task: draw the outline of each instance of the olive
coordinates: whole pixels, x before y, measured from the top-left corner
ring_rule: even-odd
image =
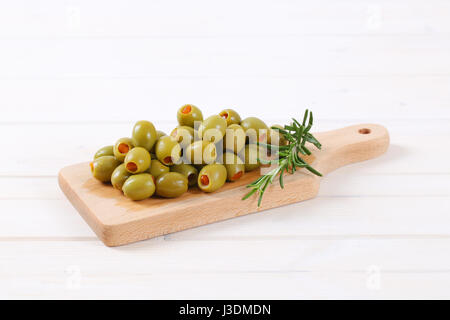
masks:
[[[240,116],[235,110],[231,109],[225,109],[218,114],[227,121],[227,124],[228,126],[234,124],[240,124],[241,120],[241,118]]]
[[[194,128],[195,126],[195,122],[199,122],[203,121],[203,117],[202,113],[199,108],[191,104],[186,104],[181,107],[177,112],[177,119],[180,126],[188,126]]]
[[[188,164],[208,164],[212,163],[216,160],[217,156],[217,150],[215,144],[204,140],[198,140],[191,144],[186,148],[185,156]]]
[[[126,168],[124,162],[117,167],[115,169],[112,174],[111,179],[112,186],[116,189],[121,190],[122,190],[123,185],[125,182],[132,174],[128,172]]]
[[[245,170],[247,172],[252,171],[259,168],[261,165],[260,161],[257,159],[267,160],[267,149],[264,148],[255,144],[250,144],[245,146],[244,152],[244,156]]]
[[[236,154],[230,152],[226,152],[224,156],[224,161],[225,167],[227,171],[227,180],[230,181],[235,181],[241,178],[243,175],[245,171],[245,165],[241,158],[236,155]]]
[[[94,158],[94,159],[98,158],[102,156],[114,156],[114,147],[113,145],[109,145],[101,148],[95,153]]]
[[[175,138],[171,136],[162,136],[157,142],[155,150],[157,158],[162,163],[167,166],[170,166],[174,164],[178,163],[181,157],[181,147]]]
[[[222,187],[225,183],[227,178],[227,171],[224,165],[220,164],[209,164],[202,168],[199,174],[198,179],[198,185],[201,190],[207,192],[213,192],[217,190]]]
[[[122,162],[123,162],[127,153],[133,148],[134,148],[134,145],[131,138],[122,138],[118,140],[117,141],[114,146],[114,155],[116,159]]]
[[[216,143],[214,144],[216,149],[216,160],[214,161],[210,161],[207,163],[205,163],[205,165],[208,164],[216,163],[223,164],[224,149],[222,141],[218,142],[220,143]]]
[[[150,161],[152,162],[148,171],[150,174],[156,178],[157,178],[161,175],[170,171],[170,168],[161,163],[159,160],[155,159]]]
[[[122,190],[126,196],[132,200],[142,200],[146,199],[150,197],[154,194],[155,190],[155,185],[153,176],[148,173],[141,173],[139,174],[133,175],[127,179],[123,185]]]
[[[157,139],[157,133],[153,123],[148,121],[142,120],[135,123],[132,132],[132,140],[135,147],[140,147],[144,148],[149,151],[151,150]]]
[[[150,154],[147,150],[142,147],[136,147],[129,151],[124,160],[125,166],[129,172],[134,174],[144,172],[148,170],[151,164],[151,158]]]
[[[185,164],[180,164],[178,165],[174,165],[169,169],[173,172],[177,172],[182,174],[187,178],[189,187],[197,184],[198,171],[193,165]]]
[[[194,130],[192,127],[184,126],[179,126],[173,130],[170,135],[175,138],[182,148],[184,148],[191,144],[194,140],[194,136],[195,136]]]
[[[271,128],[274,127],[284,129],[284,127],[276,124],[277,125],[273,125],[269,130],[269,132],[268,143],[281,146],[283,145],[287,145],[288,144],[288,140],[286,140],[285,136],[277,130]]]
[[[268,127],[263,121],[255,117],[249,117],[243,120],[242,120],[240,125],[241,125],[249,139],[250,143],[263,142],[267,142],[269,128]]]
[[[94,178],[103,182],[110,182],[113,171],[120,165],[120,161],[119,161],[113,156],[104,156],[96,159],[90,164],[92,174]]]
[[[246,137],[245,133],[241,126],[237,124],[233,124],[229,126],[228,125],[224,139],[224,148],[233,152],[237,154],[241,152],[244,147],[245,147]]]
[[[202,139],[211,142],[219,142],[224,137],[227,126],[227,121],[218,115],[213,115],[204,120],[200,126],[198,130],[198,136]]]
[[[157,141],[163,136],[168,135],[162,131],[157,130],[156,132],[157,134],[157,139],[155,143],[151,149],[150,152],[151,154],[155,154],[155,150]]]
[[[156,194],[162,197],[168,198],[172,198],[180,196],[188,190],[188,182],[187,178],[183,175],[177,172],[170,172],[161,175],[157,178],[156,183]]]

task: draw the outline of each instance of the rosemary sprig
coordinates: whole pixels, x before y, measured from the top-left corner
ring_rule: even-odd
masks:
[[[285,125],[283,129],[276,127],[271,128],[277,131],[284,136],[289,143],[285,145],[280,146],[269,144],[258,143],[258,145],[268,148],[277,155],[276,159],[269,161],[257,158],[263,164],[277,164],[278,166],[266,174],[246,186],[252,190],[246,194],[241,200],[245,200],[254,194],[259,192],[258,207],[261,205],[263,195],[267,188],[279,174],[279,182],[282,189],[284,186],[283,177],[284,173],[293,173],[298,169],[304,168],[316,175],[321,176],[323,175],[306,163],[299,154],[306,155],[311,155],[311,151],[306,146],[306,142],[311,143],[319,149],[321,149],[321,143],[309,132],[313,124],[313,113],[307,109],[305,112],[302,123],[294,119],[292,125]]]

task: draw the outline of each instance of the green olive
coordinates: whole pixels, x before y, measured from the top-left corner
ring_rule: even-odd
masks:
[[[217,156],[217,150],[215,144],[204,140],[199,140],[189,145],[186,149],[185,155],[186,159],[189,164],[208,164],[212,163],[216,160]]]
[[[127,153],[133,148],[134,148],[134,145],[131,138],[122,138],[118,140],[117,141],[114,146],[114,155],[116,159],[122,162],[123,162]]]
[[[157,134],[157,139],[155,143],[151,149],[150,152],[151,154],[155,154],[156,144],[159,139],[163,136],[164,136],[168,135],[162,131],[157,130],[156,132]]]
[[[267,142],[268,135],[269,129],[267,125],[261,120],[255,117],[249,117],[243,120],[242,120],[240,125],[241,125],[245,132],[247,137],[249,138],[250,143],[263,142]]]
[[[181,147],[175,138],[171,136],[162,136],[157,142],[155,150],[157,158],[160,161],[166,166],[170,166],[178,163],[181,157]]]
[[[222,187],[225,183],[227,178],[227,171],[224,165],[220,164],[210,164],[202,168],[199,174],[198,179],[198,185],[201,190],[207,192],[213,192],[217,190]]]
[[[224,161],[225,167],[227,171],[227,180],[230,181],[234,181],[238,180],[242,177],[245,172],[245,165],[241,158],[236,155],[236,154],[230,152],[226,152],[224,157]]]
[[[178,165],[173,166],[169,169],[173,172],[177,172],[184,175],[187,178],[189,187],[197,184],[198,171],[193,165],[185,164],[180,164]]]
[[[148,173],[141,173],[139,174],[133,175],[127,179],[123,185],[122,190],[126,196],[132,200],[142,200],[146,199],[150,197],[154,194],[155,190],[155,185],[153,176]]]
[[[207,141],[216,143],[223,139],[227,127],[227,123],[225,119],[218,115],[213,115],[204,120],[200,126],[198,130],[198,136],[202,139]]]
[[[192,127],[184,126],[179,126],[173,130],[170,135],[176,139],[182,148],[184,148],[191,144],[194,140],[194,136],[195,136],[194,130]]]
[[[156,178],[157,178],[161,175],[170,171],[170,168],[161,163],[159,160],[155,159],[151,161],[150,169],[148,171],[150,174]]]
[[[244,131],[240,125],[236,124],[231,124],[233,125],[228,126],[224,139],[224,148],[237,154],[241,152],[245,146],[246,138],[245,132]]]
[[[274,129],[270,128],[269,131],[268,143],[281,146],[283,145],[287,145],[288,144],[288,140],[286,140],[285,136],[278,131]],[[280,125],[276,124],[271,127],[281,128],[279,129],[284,129],[284,127]]]
[[[262,164],[257,160],[260,159],[267,160],[267,153],[266,149],[262,147],[255,144],[250,144],[245,146],[244,152],[244,156],[245,170],[247,172],[252,171],[259,168]]]
[[[227,125],[229,126],[233,124],[240,124],[241,120],[241,118],[240,116],[235,110],[231,109],[225,109],[218,114],[227,121]]]
[[[150,151],[155,143],[157,139],[157,133],[153,123],[148,121],[142,120],[135,123],[133,128],[132,135],[132,139],[134,146],[144,148],[148,151]]]
[[[147,150],[142,147],[136,147],[129,151],[124,160],[125,166],[128,171],[133,174],[140,173],[144,172],[148,170],[151,164],[151,158],[150,154]]]
[[[201,110],[197,107],[191,104],[186,104],[181,107],[177,112],[177,119],[180,126],[188,126],[194,128],[195,126],[195,122],[199,122],[203,121],[203,116]]]
[[[94,178],[103,182],[110,182],[113,171],[120,165],[120,161],[119,161],[113,156],[104,156],[96,159],[90,164],[92,174]]]
[[[224,148],[222,142],[224,141],[220,141],[220,142],[215,144],[216,150],[216,157],[215,161],[212,161],[212,160],[204,164],[209,164],[216,163],[223,164],[224,162],[223,158],[224,156]]]
[[[160,175],[156,181],[156,194],[162,197],[168,198],[172,198],[180,196],[185,193],[188,189],[188,182],[187,178],[183,175],[177,172],[170,172]]]
[[[94,158],[94,159],[98,158],[102,156],[114,156],[114,147],[113,145],[109,145],[101,148],[95,153]]]
[[[116,189],[121,190],[122,190],[123,185],[125,182],[132,174],[128,172],[126,168],[124,162],[117,167],[115,169],[112,174],[111,179],[112,186]]]

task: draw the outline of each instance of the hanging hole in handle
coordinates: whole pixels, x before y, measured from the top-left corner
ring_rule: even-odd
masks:
[[[358,132],[361,134],[370,134],[371,132],[371,130],[367,128],[362,128],[361,130],[360,128]]]

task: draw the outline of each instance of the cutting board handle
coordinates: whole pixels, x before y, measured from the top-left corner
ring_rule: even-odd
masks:
[[[360,124],[326,132],[317,133],[315,136],[323,145],[322,150],[315,152],[316,158],[316,168],[324,175],[340,167],[353,163],[371,159],[379,156],[387,151],[390,141],[389,134],[386,128],[380,125],[374,124]]]

